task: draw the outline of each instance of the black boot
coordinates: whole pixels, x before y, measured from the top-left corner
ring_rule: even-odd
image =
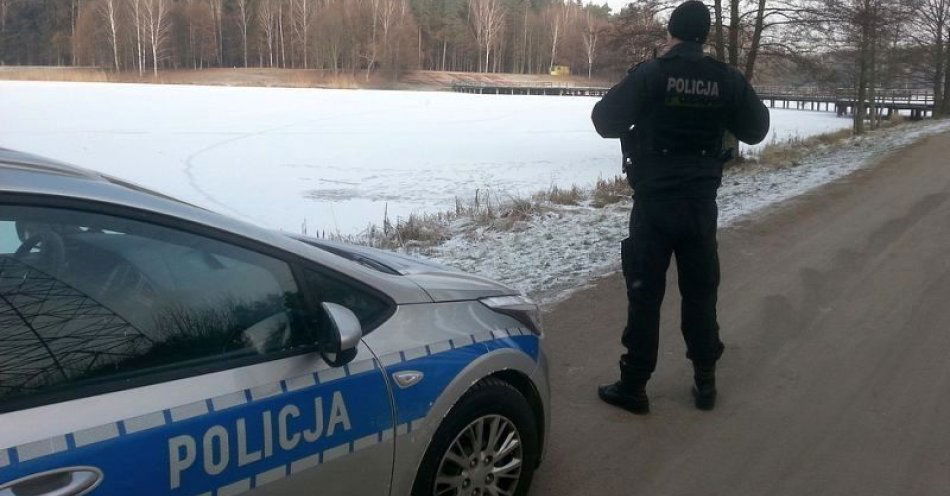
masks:
[[[623,362],[621,362],[621,380],[611,384],[599,386],[598,390],[598,394],[601,400],[611,405],[619,407],[639,415],[645,414],[649,413],[649,400],[645,391],[645,386],[650,376],[645,377],[641,374],[633,374],[623,370]]]
[[[695,384],[692,390],[696,408],[703,410],[712,410],[715,406],[717,394],[715,379],[715,364],[702,364],[694,363],[694,380]]]

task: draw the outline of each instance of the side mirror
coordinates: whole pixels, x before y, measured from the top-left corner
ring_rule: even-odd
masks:
[[[355,358],[357,353],[357,347],[363,335],[361,325],[357,317],[350,309],[336,303],[322,302],[322,307],[328,318],[330,327],[326,342],[322,343],[320,351],[323,358],[330,366],[337,367],[347,364]]]

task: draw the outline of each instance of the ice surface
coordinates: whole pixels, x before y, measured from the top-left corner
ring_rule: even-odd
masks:
[[[0,82],[0,146],[31,152],[109,173],[197,204],[267,226],[299,233],[305,224],[309,232],[354,234],[372,223],[380,224],[386,211],[391,218],[454,208],[456,197],[468,202],[478,190],[500,197],[530,194],[552,186],[588,185],[619,173],[620,155],[618,141],[600,139],[588,119],[596,98],[457,94],[452,93],[80,83]],[[772,110],[773,130],[767,141],[814,134],[849,126],[849,121],[828,112]]]

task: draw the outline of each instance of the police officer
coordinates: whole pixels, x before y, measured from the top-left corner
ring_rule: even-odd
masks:
[[[669,40],[664,53],[635,67],[595,105],[592,117],[597,132],[605,138],[621,138],[626,176],[634,191],[635,202],[630,219],[630,234],[621,246],[622,264],[629,304],[627,325],[621,341],[628,351],[620,359],[621,380],[599,388],[599,397],[607,403],[641,414],[649,412],[649,401],[644,388],[656,366],[661,302],[664,298],[667,269],[675,253],[682,302],[681,325],[687,348],[687,357],[693,362],[695,384],[693,392],[697,409],[712,409],[716,399],[715,366],[723,351],[716,314],[717,294],[720,276],[716,237],[718,214],[716,195],[721,182],[722,166],[733,150],[723,150],[724,132],[729,131],[740,140],[753,145],[764,139],[769,129],[769,112],[743,75],[735,69],[702,53],[710,27],[710,11],[701,1],[689,0],[676,7],[668,23]]]

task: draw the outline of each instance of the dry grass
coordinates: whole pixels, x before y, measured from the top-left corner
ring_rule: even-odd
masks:
[[[785,141],[769,143],[754,156],[746,161],[751,164],[776,168],[794,167],[801,164],[802,160],[814,152],[816,148],[834,145],[842,142],[853,135],[852,130],[849,128],[804,138],[793,138]]]
[[[367,80],[365,71],[347,72],[343,71],[267,68],[228,68],[172,69],[161,70],[157,77],[148,71],[141,77],[136,70],[116,72],[107,68],[95,68],[20,66],[0,66],[0,79],[17,80],[96,82],[187,84],[237,86],[276,87],[314,87],[352,89],[361,88],[384,89],[414,89],[447,90],[458,82],[479,82],[499,85],[533,83],[572,84],[576,86],[610,86],[609,81],[591,81],[582,76],[560,77],[541,75],[505,74],[496,73],[487,74],[441,71],[410,70],[395,76],[389,71],[373,72]]]
[[[6,66],[0,68],[0,80],[58,81],[132,83],[184,84],[222,86],[281,87],[311,87],[352,89],[361,88],[380,88],[391,86],[391,82],[378,74],[374,74],[367,80],[364,72],[351,73],[322,70],[260,68],[215,68],[192,70],[161,70],[156,78],[150,71],[140,76],[136,71],[115,72],[111,70],[95,68],[51,67],[26,67]]]
[[[357,239],[346,236],[330,236],[333,238],[388,249],[422,249],[437,245],[449,239],[451,234],[457,230],[471,233],[477,231],[516,231],[526,228],[529,221],[544,213],[546,202],[535,197],[527,198],[509,197],[501,198],[489,191],[477,190],[475,196],[467,203],[456,198],[456,207],[453,211],[434,213],[412,214],[407,218],[392,219],[385,213],[381,228],[377,225],[371,225],[365,233]]]
[[[591,205],[596,208],[601,208],[625,200],[631,196],[633,192],[626,178],[622,176],[615,176],[611,179],[598,179],[591,194]]]
[[[37,67],[22,67],[4,66],[0,68],[0,80],[54,81],[102,82],[114,82],[113,74],[97,68],[85,68]]]
[[[449,239],[454,232],[474,238],[485,232],[515,232],[527,229],[532,221],[548,213],[567,206],[585,206],[593,208],[602,208],[629,199],[632,192],[624,177],[617,176],[612,178],[598,180],[594,187],[588,189],[575,186],[568,188],[554,187],[527,197],[500,196],[491,191],[477,190],[472,199],[467,202],[457,199],[454,211],[429,214],[414,214],[406,218],[391,219],[385,214],[381,227],[373,225],[358,239],[335,237],[341,239],[387,249],[423,249],[435,246]]]
[[[755,155],[743,161],[732,162],[731,166],[739,166],[748,165],[772,168],[781,168],[799,166],[805,158],[815,153],[817,149],[840,145],[854,136],[851,127],[831,132],[812,136],[805,138],[794,138],[783,141],[769,143]],[[878,129],[885,129],[901,125],[907,121],[906,117],[899,114],[893,114],[890,118],[880,120]],[[871,131],[869,122],[867,129]]]
[[[575,185],[568,189],[561,188],[557,186],[553,186],[548,190],[537,193],[532,197],[535,201],[542,202],[546,201],[558,205],[577,205],[586,198],[585,192]]]

